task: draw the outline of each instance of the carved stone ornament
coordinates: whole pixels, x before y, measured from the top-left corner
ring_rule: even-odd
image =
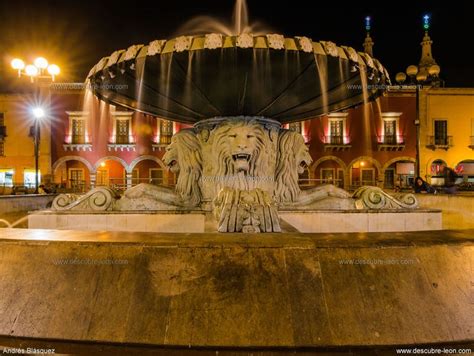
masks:
[[[259,189],[254,189],[249,191],[245,191],[228,188],[223,188],[214,201],[214,210],[218,223],[218,232],[240,232],[249,233],[272,232],[281,232],[276,206],[269,194]]]
[[[209,49],[213,49],[222,48],[223,44],[223,35],[221,34],[214,33],[212,34],[206,34],[205,37],[204,48]]]
[[[349,59],[353,62],[358,63],[359,57],[356,50],[354,48],[350,47],[345,47],[346,52],[348,55]]]
[[[165,43],[166,43],[166,40],[157,40],[150,42],[148,46],[147,53],[148,56],[153,56],[161,53]]]
[[[268,34],[266,35],[268,43],[268,47],[274,49],[284,49],[284,47],[285,39],[283,35],[277,34]]]
[[[251,48],[254,46],[254,42],[253,35],[248,33],[245,33],[238,35],[236,41],[236,46],[242,48]]]
[[[180,36],[175,39],[174,48],[175,51],[178,52],[182,52],[189,49],[191,46],[193,36]]]
[[[120,50],[113,52],[113,53],[109,58],[106,67],[109,67],[117,63],[118,60],[120,56],[124,51],[125,50]]]
[[[313,45],[311,39],[307,37],[301,36],[303,37],[296,37],[296,38],[298,41],[300,47],[303,51],[308,53],[313,52]]]
[[[338,57],[339,55],[338,49],[335,43],[334,43],[330,41],[320,41],[320,42],[324,48],[327,54],[334,57]]]
[[[137,55],[139,50],[144,46],[142,45],[131,45],[127,50],[124,56],[124,60],[126,61],[134,59]]]

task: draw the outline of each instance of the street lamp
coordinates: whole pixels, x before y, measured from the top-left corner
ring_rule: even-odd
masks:
[[[32,111],[34,118],[33,135],[34,145],[35,167],[35,194],[39,194],[39,155],[40,133],[40,123],[41,119],[45,117],[45,112],[43,108],[39,107],[34,107]]]
[[[419,98],[420,88],[424,85],[435,86],[439,86],[440,81],[439,79],[440,67],[435,64],[426,69],[426,68],[419,69],[416,65],[411,65],[407,67],[405,73],[401,72],[397,73],[395,78],[399,85],[404,84],[408,75],[408,85],[415,85],[416,109],[416,116],[414,122],[415,127],[416,125],[416,177],[420,177],[420,120]]]
[[[50,64],[46,58],[42,57],[37,57],[32,64],[25,65],[25,63],[22,59],[16,58],[11,61],[11,67],[17,71],[19,77],[24,76],[28,76],[33,84],[35,78],[40,79],[50,79],[55,82],[55,78],[60,72],[60,68],[55,64]]]

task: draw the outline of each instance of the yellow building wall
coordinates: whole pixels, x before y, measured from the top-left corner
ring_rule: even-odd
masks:
[[[14,184],[23,184],[25,170],[30,170],[34,171],[35,167],[34,150],[34,145],[32,137],[29,137],[30,126],[34,125],[34,120],[31,111],[35,105],[35,101],[32,96],[21,94],[2,94],[0,97],[0,112],[4,112],[4,119],[7,132],[7,136],[4,140],[4,156],[0,156],[0,170],[9,169],[14,169]],[[40,157],[39,162],[39,167],[41,174],[42,181],[45,182],[51,174],[51,127],[49,118],[45,117],[41,123]]]
[[[429,180],[431,176],[431,165],[435,160],[440,159],[446,162],[449,166],[454,168],[459,162],[466,160],[474,160],[474,150],[469,146],[473,144],[474,130],[474,88],[429,88],[420,91],[420,172],[422,177],[426,177]],[[433,149],[428,147],[429,143],[429,137],[434,135],[434,119],[440,119],[447,120],[447,130],[448,136],[452,136],[453,146],[448,149]]]

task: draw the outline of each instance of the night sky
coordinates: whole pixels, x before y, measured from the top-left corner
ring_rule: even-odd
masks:
[[[234,0],[150,1],[130,0],[127,6],[118,1],[85,0],[77,1],[56,0],[44,1],[0,0],[0,52],[4,59],[0,64],[0,91],[7,91],[15,80],[15,75],[10,68],[11,59],[17,56],[29,61],[40,54],[59,64],[62,70],[61,81],[83,81],[88,71],[101,57],[109,55],[115,50],[141,43],[145,44],[154,39],[166,39],[177,35],[176,30],[186,21],[197,15],[214,16],[230,22]],[[365,36],[364,19],[369,14],[372,18],[372,37],[375,43],[374,54],[388,69],[393,79],[397,71],[404,71],[409,64],[418,64],[421,52],[420,42],[423,36],[422,15],[428,12],[432,17],[430,34],[433,41],[433,54],[441,69],[441,76],[449,87],[474,86],[474,60],[471,54],[474,41],[474,32],[472,28],[474,6],[471,1],[350,1],[288,1],[248,0],[250,22],[257,20],[263,22],[270,31],[288,36],[302,35],[310,37],[314,40],[330,40],[339,45],[348,45],[360,50]],[[316,6],[319,11],[311,11]]]

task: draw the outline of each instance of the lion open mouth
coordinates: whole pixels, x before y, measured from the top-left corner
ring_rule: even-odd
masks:
[[[178,163],[177,161],[173,159],[173,160],[170,161],[167,165],[168,168],[171,172],[176,173],[179,168]]]
[[[304,160],[300,162],[298,169],[298,174],[303,174],[308,167],[308,163]]]
[[[251,155],[246,153],[236,153],[238,154],[233,154],[232,157],[234,161],[235,169],[236,167],[237,171],[241,171],[245,172],[249,171],[249,164],[251,157]]]
[[[246,160],[248,162],[250,159],[250,154],[240,153],[238,154],[231,155],[233,156],[231,157],[235,160],[233,161],[242,160]]]

